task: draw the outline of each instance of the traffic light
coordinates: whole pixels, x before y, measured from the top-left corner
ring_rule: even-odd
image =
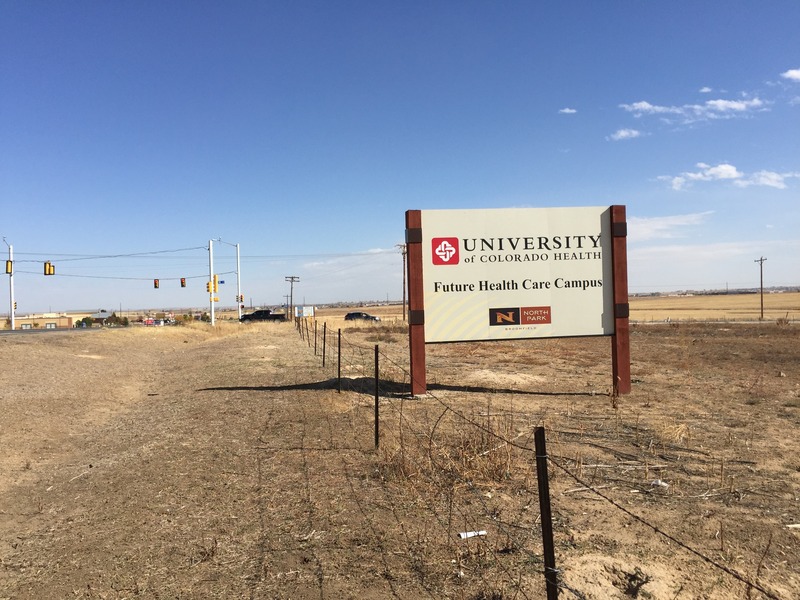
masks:
[[[11,260],[7,260],[6,263],[6,274],[13,274],[13,261]]]
[[[155,279],[153,280],[154,288],[157,289],[159,288],[159,279]]]
[[[209,280],[209,282],[206,282],[206,288],[207,292],[211,293],[212,289],[212,284]]]
[[[180,278],[180,286],[183,288],[187,287],[186,286],[186,278],[182,278],[184,277]]]
[[[213,277],[213,289],[214,293],[218,293],[219,284],[219,280],[217,275],[215,274]]]
[[[15,300],[14,302],[13,308],[16,312],[17,307],[17,303]]]
[[[55,267],[50,261],[46,261],[44,264],[44,275],[46,276],[55,274]]]

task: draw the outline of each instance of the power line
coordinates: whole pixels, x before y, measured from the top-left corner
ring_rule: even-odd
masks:
[[[36,256],[46,256],[51,259],[58,258],[60,262],[68,262],[88,260],[94,260],[114,258],[123,258],[148,256],[195,250],[207,250],[207,247],[191,247],[177,249],[149,251],[130,253],[99,255],[86,255],[66,253],[23,252],[18,252],[17,255]],[[18,262],[39,262],[32,259],[21,260]]]
[[[179,252],[197,250],[207,251],[208,247],[193,247],[177,249],[101,255],[92,255],[65,253],[37,252],[16,252],[17,255],[47,257],[53,259],[58,258],[61,262],[118,258],[140,257]],[[257,260],[317,258],[321,257],[334,258],[342,258],[360,256],[374,256],[397,253],[392,249],[380,249],[374,251],[343,253],[323,253],[259,255],[242,255],[241,259]],[[40,262],[34,259],[19,260],[19,262]],[[192,258],[190,257],[176,257],[180,258]]]
[[[378,249],[380,250],[362,252],[342,253],[321,253],[299,254],[269,255],[246,255],[241,258],[256,259],[276,259],[299,258],[332,257],[368,256],[387,254],[394,254],[397,252],[393,249]]]

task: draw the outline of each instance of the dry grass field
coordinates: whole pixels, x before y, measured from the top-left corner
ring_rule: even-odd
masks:
[[[634,297],[630,299],[631,321],[641,323],[667,321],[755,321],[761,318],[760,294],[722,294],[714,295]],[[764,320],[775,322],[780,319],[800,320],[800,292],[764,293]],[[401,304],[390,305],[369,305],[357,308],[393,323],[402,322],[403,313]],[[322,308],[317,311],[318,320],[327,321],[330,326],[335,328],[346,325],[343,319],[346,310],[341,308]],[[236,320],[236,311],[223,310],[217,315],[223,320]]]
[[[610,342],[603,337],[428,346],[428,396],[408,398],[407,343],[399,307],[363,307],[385,319],[377,324],[343,322],[344,309],[321,311],[303,338],[291,323],[200,325],[0,335],[0,412],[0,599],[97,598],[360,598],[543,599],[544,595],[541,530],[532,435],[536,427],[546,427],[560,597],[669,599],[798,598],[800,592],[800,334],[798,295],[780,294],[763,323],[745,323],[758,315],[758,297],[749,296],[704,324],[699,314],[718,314],[701,298],[675,298],[659,308],[653,299],[632,300],[632,394],[610,397]],[[380,448],[374,449],[374,345],[379,348]],[[327,337],[322,367],[322,323],[330,334],[342,328],[342,381],[337,380],[336,335]],[[459,532],[486,532],[464,540]]]
[[[631,299],[631,320],[639,322],[661,321],[668,319],[672,320],[715,321],[748,321],[759,320],[761,316],[761,294],[722,294],[715,295],[639,297]],[[764,293],[764,320],[774,322],[780,319],[800,320],[800,293]]]

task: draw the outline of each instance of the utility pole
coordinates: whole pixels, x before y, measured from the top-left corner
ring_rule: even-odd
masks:
[[[3,240],[8,247],[9,251],[7,268],[6,270],[9,276],[9,288],[10,302],[9,307],[10,323],[10,327],[12,331],[15,329],[15,301],[14,288],[13,271],[14,267],[13,262],[13,246],[7,243],[5,236]]]
[[[293,302],[293,287],[294,283],[300,281],[300,276],[286,276],[284,281],[290,282],[289,310],[288,316],[289,320],[294,318]]]
[[[402,293],[402,299],[403,321],[406,322],[406,278],[407,274],[406,269],[406,263],[407,249],[406,244],[399,244],[395,246],[399,248],[402,255],[402,260],[403,264],[402,275],[403,286]]]
[[[764,296],[763,273],[763,263],[767,260],[763,255],[760,259],[756,259],[753,261],[759,263],[760,267],[760,320],[763,321],[764,317]]]
[[[210,311],[210,321],[211,327],[215,325],[214,291],[213,288],[214,275],[213,260],[213,240],[209,240],[209,283],[208,285],[209,289]]]
[[[240,250],[238,242],[236,245],[236,265],[237,287],[237,295],[236,299],[237,311],[237,316],[239,320],[241,320],[242,314],[243,300],[243,296],[241,293],[240,263]]]

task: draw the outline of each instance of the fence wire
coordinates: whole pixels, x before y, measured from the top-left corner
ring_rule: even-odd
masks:
[[[376,348],[358,343],[326,327],[326,340],[316,346],[326,348],[325,363],[327,370],[334,370],[341,364],[342,376],[350,381],[352,390],[388,400],[389,417],[384,414],[382,420],[394,419],[395,428],[387,432],[385,423],[381,425],[382,438],[393,437],[395,445],[392,451],[383,450],[384,469],[395,468],[412,486],[422,504],[452,548],[456,548],[453,532],[457,522],[465,532],[480,532],[488,521],[505,539],[504,546],[493,545],[484,534],[471,538],[502,574],[503,582],[489,581],[481,570],[480,575],[485,586],[513,585],[515,597],[529,598],[525,585],[527,573],[504,558],[510,555],[523,556],[526,568],[534,564],[543,580],[543,559],[535,549],[542,544],[537,517],[532,524],[504,518],[486,501],[492,496],[485,491],[486,481],[502,482],[502,467],[508,463],[508,452],[516,452],[535,473],[534,429],[546,425],[544,413],[533,419],[537,424],[520,428],[513,421],[513,414],[501,411],[493,412],[490,400],[484,413],[469,413],[452,405],[441,395],[428,391],[423,398],[432,403],[410,398],[411,374],[404,364],[378,348],[380,371],[376,381],[374,367]],[[547,460],[551,465],[581,486],[579,490],[592,493],[620,512],[723,573],[772,600],[783,600],[778,595],[734,569],[724,565],[625,507],[601,490],[604,486],[593,485],[597,471],[590,482],[581,476],[584,466],[580,457],[572,459],[550,453]],[[576,438],[582,443],[615,456],[621,465],[628,463],[631,469],[642,466],[638,456],[600,443],[602,437],[582,428],[578,431],[547,428],[551,435]],[[537,491],[525,483],[521,491],[530,507],[536,504]],[[431,498],[430,483],[445,491],[444,507]],[[562,581],[559,576],[558,588],[579,599],[585,599],[585,595]],[[636,481],[605,476],[604,480],[636,487]],[[660,450],[688,452],[689,448],[662,443]],[[636,435],[635,426],[616,424],[627,434]],[[655,471],[665,467],[657,462],[643,467]],[[423,472],[420,456],[427,460],[428,471]],[[312,335],[301,325],[297,325],[302,336]],[[575,462],[576,473],[565,464]],[[486,459],[504,455],[504,460]]]

